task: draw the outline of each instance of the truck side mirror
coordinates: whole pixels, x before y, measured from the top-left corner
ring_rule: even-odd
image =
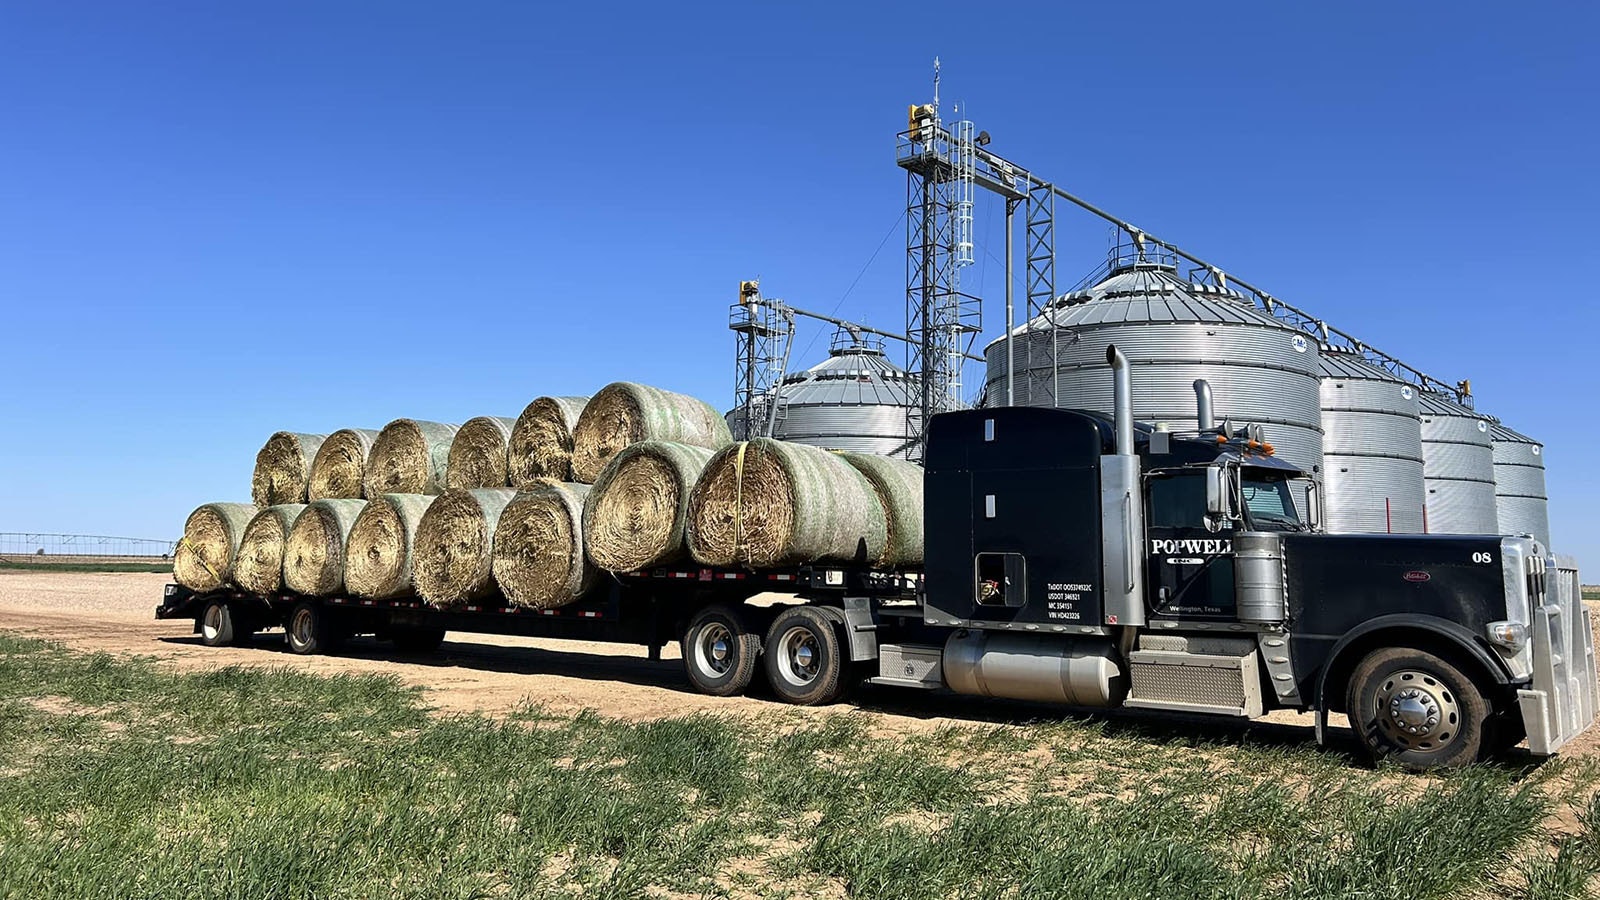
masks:
[[[1205,469],[1204,475],[1206,487],[1206,512],[1209,517],[1228,518],[1229,510],[1226,470],[1220,466],[1210,466]]]
[[[1319,531],[1322,519],[1321,498],[1321,486],[1315,479],[1311,479],[1309,485],[1307,493],[1307,525],[1311,531]]]

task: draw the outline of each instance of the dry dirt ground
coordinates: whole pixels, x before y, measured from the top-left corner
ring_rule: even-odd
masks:
[[[322,674],[356,673],[390,675],[424,690],[427,703],[443,712],[473,711],[502,715],[532,702],[557,715],[589,709],[606,716],[641,720],[704,711],[755,717],[840,711],[799,710],[759,696],[720,698],[695,693],[685,679],[675,645],[665,649],[662,660],[650,661],[643,646],[450,633],[440,653],[404,655],[387,644],[365,639],[350,642],[339,656],[295,656],[284,649],[281,631],[263,633],[247,648],[209,648],[200,644],[189,621],[158,621],[153,615],[170,575],[145,573],[86,574],[0,571],[0,629],[55,641],[79,650],[155,657],[184,671],[225,665],[284,666]],[[873,717],[872,731],[908,733],[955,723],[1023,723],[1059,717],[1062,711],[1050,707],[887,688],[864,687],[846,707]],[[1202,730],[1223,743],[1249,732],[1251,740],[1288,743],[1313,742],[1315,729],[1309,714],[1275,713],[1266,722],[1238,723],[1121,713],[1115,717],[1176,730]],[[1597,726],[1567,748],[1566,755],[1600,753],[1600,730]],[[1345,740],[1342,717],[1334,717],[1334,741]]]

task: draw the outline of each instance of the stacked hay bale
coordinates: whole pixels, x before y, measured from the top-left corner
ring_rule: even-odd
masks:
[[[446,474],[451,443],[458,430],[458,425],[398,418],[384,427],[374,442],[367,462],[363,485],[364,495],[370,499],[388,493],[441,494],[446,488]]]
[[[371,429],[342,429],[328,436],[323,442],[314,456],[308,481],[307,501],[328,499],[359,499],[364,496],[363,487],[368,459],[379,432]]]
[[[590,398],[574,397],[539,397],[527,406],[515,422],[508,444],[508,474],[512,487],[525,488],[546,480],[569,481],[572,477],[573,432]]]
[[[445,483],[447,488],[460,488],[464,489],[505,487],[510,483],[508,473],[508,443],[516,420],[504,417],[482,416],[468,420],[456,432],[448,451]]]
[[[330,596],[342,593],[344,589],[345,544],[353,524],[366,505],[366,501],[353,499],[330,499],[312,502],[298,515],[289,533],[283,561],[283,581],[292,591],[312,596]]]
[[[280,431],[272,435],[258,453],[252,477],[252,500],[257,507],[266,507],[281,504],[304,504],[307,500],[307,494],[311,465],[327,436]]]
[[[181,585],[197,592],[214,591],[232,583],[234,565],[245,530],[258,511],[254,505],[237,503],[210,503],[195,509],[186,520],[183,538],[179,541],[174,561],[174,576]]]
[[[718,450],[732,442],[726,422],[711,406],[695,398],[629,382],[616,382],[602,389],[587,404],[573,431],[572,472],[574,481],[592,484],[613,456],[629,445],[646,440],[670,441]]]
[[[629,572],[687,559],[685,532],[691,493],[715,451],[706,448],[666,441],[645,441],[628,446],[613,457],[594,484],[584,508],[582,530],[589,558],[599,568],[615,572]]]
[[[693,491],[688,512],[687,541],[693,558],[705,566],[770,568],[824,561],[864,564],[883,559],[888,551],[888,526],[884,509],[870,480],[840,456],[818,448],[763,438],[723,448],[709,461]]]
[[[279,504],[262,509],[250,521],[244,531],[234,569],[234,579],[240,588],[261,596],[274,596],[283,590],[283,563],[288,535],[297,517],[305,508],[305,504]]]
[[[875,565],[891,567],[920,566],[924,559],[924,519],[923,468],[913,463],[888,457],[858,452],[844,452],[839,455],[870,481],[883,509],[887,531],[885,552],[875,561]]]
[[[414,589],[412,563],[417,529],[424,514],[435,498],[418,494],[386,494],[369,501],[352,526],[345,550],[345,582],[349,592],[358,597],[370,599],[387,599],[413,595]]]
[[[588,591],[595,581],[596,570],[585,553],[584,501],[592,495],[589,485],[551,482],[518,493],[501,514],[494,535],[492,575],[509,601],[518,606],[537,609],[555,608],[571,603]]]
[[[517,493],[513,489],[450,489],[433,501],[421,517],[415,532],[411,575],[417,591],[434,606],[448,607],[493,593],[492,570],[493,539],[502,511]]]

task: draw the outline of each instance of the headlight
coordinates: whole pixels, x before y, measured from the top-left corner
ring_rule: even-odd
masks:
[[[1492,643],[1505,648],[1513,653],[1520,652],[1522,648],[1526,646],[1528,634],[1527,627],[1520,622],[1506,621],[1490,622],[1486,627],[1487,636]]]

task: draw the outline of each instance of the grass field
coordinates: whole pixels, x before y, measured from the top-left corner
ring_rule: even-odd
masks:
[[[1099,719],[1054,721],[1029,727],[957,726],[904,735],[875,734],[868,713],[808,717],[779,706],[759,720],[701,716],[642,723],[524,711],[507,719],[436,715],[416,692],[376,677],[317,677],[290,671],[240,668],[179,675],[151,661],[74,654],[56,646],[0,634],[0,896],[42,898],[137,897],[829,897],[904,898],[1100,896],[1230,898],[1581,896],[1600,865],[1600,768],[1591,760],[1561,760],[1539,767],[1483,767],[1435,778],[1361,769],[1336,751],[1240,741],[1208,744]]]
[[[1581,590],[1583,600],[1595,602],[1600,602],[1600,586],[1584,585]]]
[[[36,563],[20,561],[13,559],[0,559],[0,570],[76,573],[93,573],[97,572],[114,573],[172,572],[173,565],[171,561],[148,563],[124,562],[106,562],[72,563],[56,562]]]

